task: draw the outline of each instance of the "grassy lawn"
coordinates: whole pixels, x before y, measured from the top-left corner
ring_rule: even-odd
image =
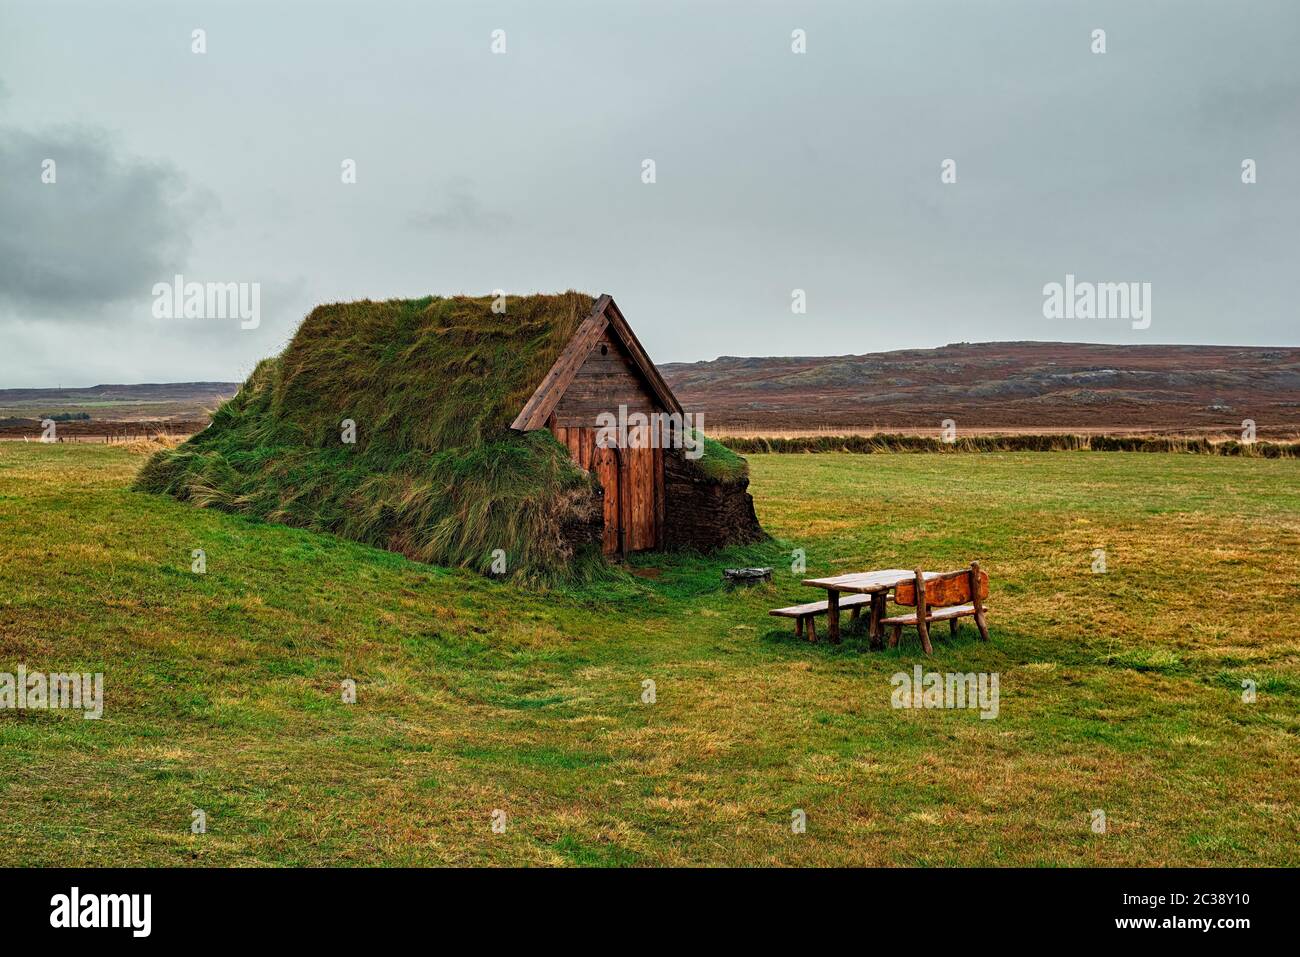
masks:
[[[434,567],[325,536],[256,522],[126,490],[143,459],[119,447],[0,444],[0,670],[103,671],[104,719],[48,711],[0,712],[0,865],[693,864],[1300,865],[1300,461],[1097,452],[750,456],[758,514],[778,543],[713,559],[649,556],[602,588],[542,593]],[[857,633],[837,647],[795,642],[790,623],[766,616],[768,607],[818,597],[790,571],[792,548],[806,549],[808,575],[885,567],[960,567],[978,558],[992,577],[989,644],[967,622],[954,641],[943,626],[927,663],[911,630],[898,651],[872,652]],[[1000,713],[891,709],[891,675],[918,662],[936,670],[1000,673]],[[777,566],[774,586],[728,594],[717,585],[722,565],[757,560]],[[207,812],[207,834],[190,834],[192,809]],[[206,550],[207,574],[190,572],[193,548]],[[358,702],[343,704],[339,683],[355,679]],[[792,810],[807,813],[807,833],[791,833]],[[1093,549],[1105,548],[1107,573],[1093,574]],[[1090,830],[1091,810],[1105,811],[1107,833]],[[1258,700],[1242,702],[1242,679],[1257,682]],[[655,681],[656,703],[641,703],[643,680]],[[493,833],[493,810],[505,811],[505,833]]]

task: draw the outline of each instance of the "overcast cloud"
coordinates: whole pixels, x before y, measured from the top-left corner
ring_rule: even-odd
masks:
[[[190,248],[189,233],[199,222],[201,210],[184,199],[183,179],[172,167],[117,156],[103,134],[81,128],[51,131],[36,135],[0,126],[0,207],[13,227],[0,231],[0,307],[53,322],[85,322],[105,306],[135,297],[174,263],[183,262]],[[32,171],[42,172],[47,161],[52,182],[43,189],[31,188]]]
[[[843,354],[967,341],[1015,339],[1296,345],[1300,199],[1293,168],[1300,140],[1300,9],[1294,0],[1223,2],[814,2],[810,3],[540,2],[42,2],[5,0],[0,22],[0,387],[243,378],[259,358],[279,350],[312,304],[338,299],[575,289],[612,293],[657,361],[736,355]],[[1118,320],[1045,320],[1041,288],[1069,273],[1087,280],[1151,282],[1154,315],[1145,331]],[[153,318],[150,289],[179,273],[194,281],[262,283],[262,324]],[[791,290],[807,290],[808,315],[791,315]],[[807,54],[791,53],[793,29],[807,30]],[[1106,54],[1090,52],[1093,29],[1106,29]],[[1258,163],[1258,183],[1241,183],[1241,162]],[[955,159],[957,183],[940,183],[940,164]],[[506,54],[490,52],[492,30],[506,31]],[[206,30],[207,53],[191,52],[193,29]],[[43,183],[41,162],[57,161],[57,183]],[[657,183],[640,181],[645,158],[656,161]],[[356,161],[356,184],[340,182],[345,159]]]

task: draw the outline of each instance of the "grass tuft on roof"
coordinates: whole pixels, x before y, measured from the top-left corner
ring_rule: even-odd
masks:
[[[748,463],[742,456],[722,443],[697,433],[698,437],[703,439],[702,446],[702,455],[695,462],[696,468],[706,477],[722,482],[735,482],[748,477]]]
[[[310,312],[281,356],[261,361],[236,396],[217,410],[208,428],[175,449],[161,451],[146,462],[135,484],[140,490],[173,495],[182,501],[354,539],[426,562],[491,571],[496,548],[505,552],[508,573],[541,578],[589,577],[601,563],[598,549],[572,549],[565,528],[591,513],[594,483],[547,430],[518,434],[508,426],[594,305],[592,296],[573,292],[508,298],[505,314],[493,313],[491,296],[325,304]],[[344,419],[356,422],[356,444],[343,443]]]

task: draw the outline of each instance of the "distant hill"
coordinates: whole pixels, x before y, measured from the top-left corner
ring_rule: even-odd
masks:
[[[962,429],[1009,431],[1149,431],[1236,434],[1244,418],[1255,420],[1261,438],[1300,435],[1300,348],[1004,342],[948,345],[941,348],[823,357],[721,357],[711,361],[663,364],[659,368],[687,408],[705,412],[706,429],[763,432],[832,429],[862,431],[934,431],[949,417]],[[0,389],[0,418],[31,420],[46,414],[87,412],[93,419],[73,431],[94,432],[99,422],[160,420],[176,424],[178,431],[202,427],[210,411],[239,390],[238,382],[181,383],[97,386],[74,389]]]
[[[165,421],[206,419],[209,413],[237,392],[240,384],[231,382],[186,382],[150,384],[106,384],[80,388],[0,389],[0,418],[38,419],[46,415],[87,413],[94,421],[133,422],[147,420]]]
[[[1300,348],[1003,342],[953,344],[940,348],[826,357],[719,358],[712,361],[662,364],[661,372],[687,408],[704,411],[706,428],[762,431],[837,428],[860,430],[936,430],[943,419],[953,418],[960,429],[1147,430],[1236,433],[1246,417],[1255,420],[1260,435],[1294,434],[1300,427]]]

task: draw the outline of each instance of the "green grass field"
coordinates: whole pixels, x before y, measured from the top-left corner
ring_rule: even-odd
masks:
[[[606,585],[545,592],[425,565],[338,539],[197,508],[127,489],[143,458],[119,447],[0,444],[0,670],[104,671],[104,719],[50,711],[0,712],[0,865],[509,865],[1300,865],[1300,676],[1300,461],[1101,452],[751,456],[753,494],[774,544],[708,559],[651,555]],[[989,644],[967,623],[954,641],[943,626],[927,663],[910,631],[899,651],[871,651],[858,633],[839,646],[801,644],[768,607],[818,597],[790,571],[792,548],[806,549],[808,575],[884,567],[958,567],[978,558],[992,577]],[[891,675],[918,662],[933,670],[1000,673],[1000,713],[891,709]],[[717,585],[721,566],[740,562],[776,565],[773,586],[730,594]],[[191,810],[207,812],[207,834],[191,834]],[[207,574],[190,572],[193,548],[206,550]],[[358,702],[342,703],[341,681],[356,680]],[[807,813],[807,833],[791,833],[793,809]],[[1105,548],[1107,573],[1093,574],[1093,549]],[[1105,811],[1107,833],[1091,831],[1092,810]],[[1242,702],[1242,680],[1257,682],[1258,700]],[[641,703],[644,680],[655,681],[656,703]],[[505,811],[505,833],[492,831],[493,810]]]

